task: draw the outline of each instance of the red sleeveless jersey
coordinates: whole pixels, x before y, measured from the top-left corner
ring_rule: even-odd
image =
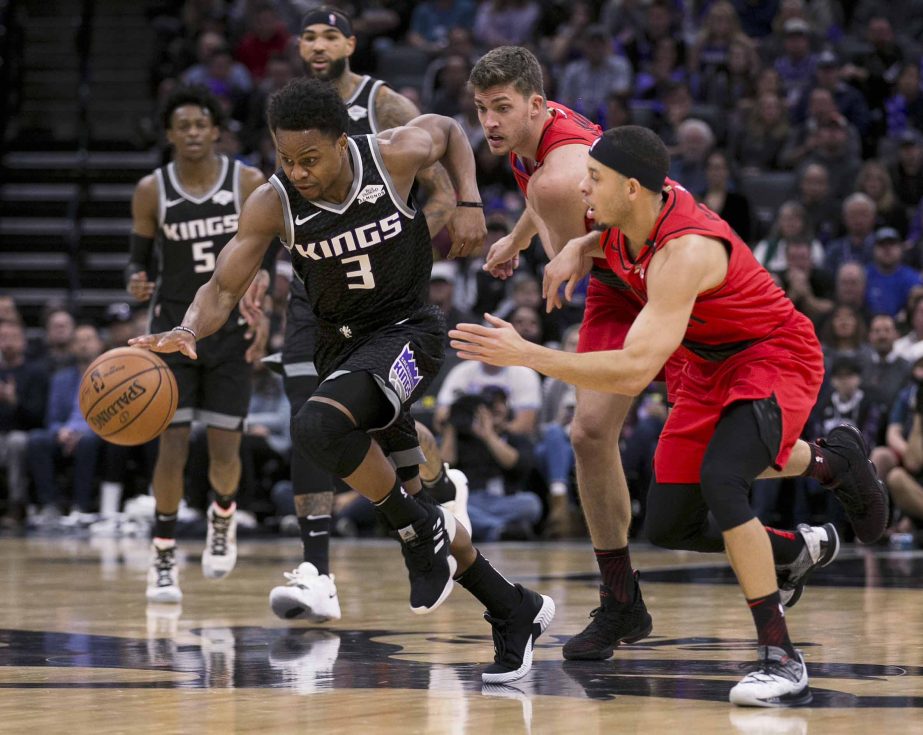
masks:
[[[535,160],[528,159],[511,152],[509,156],[510,164],[520,190],[524,197],[528,198],[528,182],[534,172],[543,165],[545,158],[552,150],[565,145],[581,144],[589,146],[603,133],[602,128],[581,115],[560,104],[549,100],[547,104],[552,113],[545,122],[538,146]]]
[[[720,361],[766,338],[784,325],[789,329],[803,319],[804,338],[816,340],[810,321],[794,309],[794,305],[754,257],[749,247],[741,240],[730,226],[680,185],[668,179],[665,183],[663,208],[645,245],[636,259],[632,259],[622,232],[613,227],[603,234],[602,241],[607,260],[614,273],[627,283],[642,302],[647,303],[646,271],[653,254],[670,241],[685,235],[695,234],[718,239],[730,250],[727,276],[722,284],[697,296],[682,345],[703,360]]]

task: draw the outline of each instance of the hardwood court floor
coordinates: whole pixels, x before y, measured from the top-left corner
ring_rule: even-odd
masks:
[[[434,615],[417,616],[408,611],[406,575],[395,542],[334,543],[333,560],[344,618],[334,625],[288,624],[275,618],[268,607],[268,592],[299,559],[297,539],[243,543],[237,569],[226,581],[203,580],[198,562],[201,543],[186,542],[182,610],[147,606],[144,597],[147,543],[133,539],[0,539],[0,733],[412,733],[497,735],[511,733],[818,733],[923,732],[923,553],[845,549],[839,560],[816,575],[798,606],[787,615],[793,638],[806,653],[815,699],[811,708],[783,711],[743,710],[727,703],[727,692],[754,658],[751,618],[722,557],[643,550],[633,554],[654,623],[653,637],[620,650],[607,662],[563,662],[559,647],[584,625],[596,597],[592,556],[584,543],[485,545],[482,550],[509,578],[524,582],[555,598],[558,614],[536,651],[533,673],[513,687],[481,688],[480,670],[493,656],[489,627],[481,617],[482,608],[460,587]]]

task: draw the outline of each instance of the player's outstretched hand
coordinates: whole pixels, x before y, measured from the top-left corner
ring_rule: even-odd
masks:
[[[506,235],[492,244],[488,252],[483,269],[494,277],[503,280],[510,278],[518,266],[521,249],[518,242],[510,235]]]
[[[464,257],[477,254],[482,250],[487,232],[483,209],[471,207],[456,207],[450,220],[446,225],[452,241],[452,245],[448,255],[449,258]]]
[[[239,303],[239,310],[241,314],[251,328],[255,327],[259,321],[263,318],[265,297],[270,283],[269,274],[266,270],[260,269],[256,275]]]
[[[132,274],[129,279],[127,290],[134,298],[140,302],[145,302],[149,300],[155,289],[155,282],[148,280],[147,275],[145,271],[139,271]]]
[[[173,330],[156,334],[139,336],[128,340],[128,345],[161,353],[179,352],[192,359],[197,359],[197,354],[195,348],[196,340],[190,333],[182,330]]]
[[[449,331],[450,346],[458,352],[459,357],[497,366],[523,365],[524,352],[530,344],[520,336],[510,323],[490,314],[485,314],[485,320],[492,326],[488,327],[479,324],[461,323],[454,329]]]
[[[543,296],[546,300],[546,312],[550,313],[556,308],[563,308],[564,302],[561,298],[560,289],[561,284],[565,282],[564,299],[568,302],[572,300],[576,286],[589,271],[592,265],[592,259],[585,256],[580,248],[571,245],[572,240],[545,266],[542,285]]]

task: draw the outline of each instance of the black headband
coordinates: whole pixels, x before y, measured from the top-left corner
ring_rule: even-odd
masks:
[[[344,36],[349,37],[354,36],[350,20],[340,11],[332,8],[320,7],[307,13],[303,18],[302,23],[302,29],[306,29],[309,25],[322,24],[337,28]]]
[[[658,193],[662,190],[667,172],[657,171],[649,164],[635,157],[629,152],[615,146],[608,137],[601,136],[592,145],[589,150],[589,155],[596,160],[627,178],[634,178],[645,188]]]

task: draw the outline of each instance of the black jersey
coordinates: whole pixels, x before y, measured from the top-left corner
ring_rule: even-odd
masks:
[[[386,83],[381,80],[377,80],[367,76],[363,76],[356,90],[345,103],[349,117],[348,135],[352,136],[379,133],[379,127],[376,115],[374,102],[377,92]]]
[[[426,303],[432,258],[429,234],[424,214],[414,206],[413,198],[401,199],[382,160],[377,140],[374,135],[351,137],[348,144],[354,179],[346,199],[340,204],[323,201],[308,201],[293,187],[281,167],[269,180],[282,200],[284,225],[283,243],[291,254],[294,273],[305,283],[312,309],[321,327],[335,330],[348,339],[369,333],[382,326],[404,320]]]
[[[166,300],[188,304],[192,302],[198,289],[209,280],[214,270],[218,254],[237,232],[239,214],[241,207],[240,163],[221,155],[221,172],[213,189],[199,198],[184,191],[178,179],[174,162],[155,170],[159,191],[158,221],[159,225],[156,242],[159,271],[156,300]]]

